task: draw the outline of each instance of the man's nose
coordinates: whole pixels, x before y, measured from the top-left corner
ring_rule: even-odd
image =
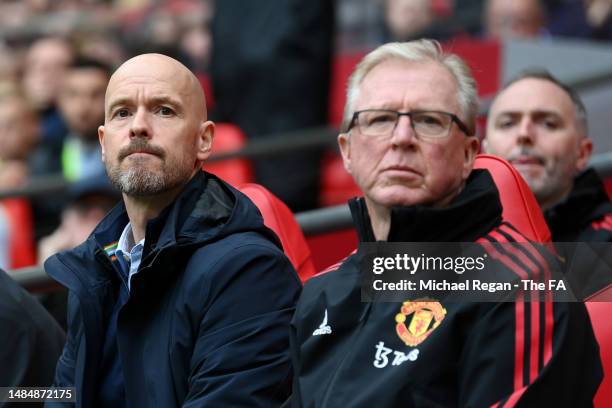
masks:
[[[519,125],[517,139],[517,144],[526,145],[533,145],[535,141],[535,137],[536,137],[534,125],[532,121],[528,118],[524,118],[526,119],[522,119]]]
[[[414,144],[416,140],[416,134],[412,125],[412,120],[410,116],[407,115],[403,115],[399,117],[395,127],[392,134],[391,142],[394,147],[405,147],[410,146]]]
[[[147,138],[151,137],[151,130],[149,120],[149,116],[145,108],[138,108],[135,113],[131,123],[130,136],[133,137],[143,137]]]

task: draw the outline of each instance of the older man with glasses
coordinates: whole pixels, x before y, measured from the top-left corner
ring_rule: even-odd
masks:
[[[400,302],[366,302],[362,296],[365,271],[358,265],[365,255],[359,251],[328,273],[320,274],[306,283],[292,322],[292,355],[295,373],[292,403],[294,407],[327,407],[538,406],[589,406],[601,380],[601,364],[591,326],[583,304],[543,302],[537,296],[533,301],[479,302],[450,302],[445,298],[417,298],[413,292]],[[554,260],[543,248],[527,254],[528,249],[515,243],[527,241],[514,227],[501,220],[502,209],[497,189],[487,170],[471,170],[480,145],[475,133],[478,100],[476,85],[467,65],[457,56],[444,53],[436,41],[423,40],[405,43],[388,43],[371,52],[359,64],[349,81],[342,134],[337,137],[345,166],[365,195],[349,203],[360,242],[483,242],[496,245],[490,268],[508,281],[549,268]]]

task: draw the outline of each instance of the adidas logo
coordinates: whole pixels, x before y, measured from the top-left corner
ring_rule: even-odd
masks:
[[[328,325],[328,313],[326,308],[324,318],[322,322],[319,327],[315,330],[314,330],[312,335],[314,336],[330,334],[332,333],[332,330],[330,325]]]

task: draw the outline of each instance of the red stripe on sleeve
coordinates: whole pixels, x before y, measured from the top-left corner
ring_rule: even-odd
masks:
[[[552,293],[546,289],[544,307],[544,330],[543,365],[545,366],[552,357],[552,349],[554,325],[553,304]],[[537,261],[543,269],[545,281],[549,281],[551,274],[549,264],[539,251],[531,244],[525,245],[525,247]],[[515,239],[519,234],[511,228],[502,224],[501,229],[508,233]]]
[[[511,408],[515,406],[518,402],[523,394],[527,388],[526,386],[516,391],[509,397],[505,406],[506,407]]]
[[[603,229],[612,230],[612,215],[608,213],[603,219],[595,221],[591,223],[591,227],[595,230]]]
[[[528,383],[534,382],[538,375],[540,334],[540,313],[538,293],[535,291],[531,291],[531,316],[530,321],[531,333],[529,339],[525,339],[530,347],[529,378]],[[539,268],[526,254],[517,248],[508,245],[504,248],[517,258],[526,268],[532,272],[531,277],[534,281],[539,282]],[[505,238],[495,230],[490,235],[495,239],[499,241]],[[519,245],[529,245],[524,242]],[[515,264],[514,270],[519,267]],[[524,275],[526,273],[522,271]]]
[[[515,303],[515,340],[514,383],[514,388],[515,392],[523,387],[524,353],[525,332],[524,311],[524,302],[521,289]],[[510,258],[502,254],[489,242],[479,240],[478,242],[482,244],[484,248],[493,258],[498,260],[519,275],[526,275]]]

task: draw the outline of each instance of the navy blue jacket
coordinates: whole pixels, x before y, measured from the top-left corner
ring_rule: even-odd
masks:
[[[264,226],[260,213],[251,201],[239,192],[210,174],[200,172],[190,181],[175,202],[147,225],[145,246],[139,271],[131,280],[130,297],[120,310],[117,319],[117,336],[119,356],[122,365],[127,407],[224,406],[272,407],[281,404],[290,392],[289,323],[302,287],[275,234]],[[100,224],[83,245],[50,258],[45,264],[47,273],[69,289],[68,322],[68,338],[56,370],[55,386],[75,386],[79,407],[94,406],[101,379],[99,374],[105,332],[117,295],[121,279],[110,251],[128,221],[123,204],[119,204]]]
[[[65,339],[65,335],[60,327],[39,302],[15,281],[5,271],[0,268],[0,387],[39,387],[52,385],[54,368],[62,350]],[[0,407],[19,406],[19,404],[6,403],[0,402]]]

